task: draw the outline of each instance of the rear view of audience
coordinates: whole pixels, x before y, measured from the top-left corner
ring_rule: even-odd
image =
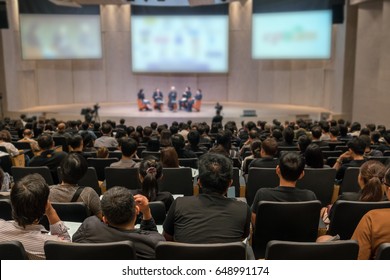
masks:
[[[117,162],[115,162],[110,165],[111,167],[120,168],[134,168],[138,167],[139,164],[134,161],[133,158],[135,157],[137,150],[138,145],[136,141],[134,139],[130,138],[123,137],[119,142],[120,144],[120,149],[122,153],[122,158]]]
[[[101,201],[103,216],[103,222],[95,216],[90,217],[85,220],[72,238],[73,242],[82,243],[95,243],[112,242],[130,240],[135,244],[137,259],[155,259],[155,248],[158,242],[165,240],[162,235],[157,232],[157,228],[150,210],[147,198],[141,195],[135,195],[134,198],[129,189],[121,187],[115,187],[108,190],[104,195]],[[136,218],[140,212],[143,218],[139,229],[135,229]]]

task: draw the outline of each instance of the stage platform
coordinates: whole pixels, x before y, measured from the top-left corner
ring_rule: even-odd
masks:
[[[203,102],[200,112],[192,112],[182,111],[172,112],[166,109],[162,112],[155,110],[141,113],[138,109],[137,104],[128,102],[122,102],[120,103],[99,103],[99,118],[101,122],[108,119],[118,122],[123,117],[126,121],[126,125],[148,125],[155,120],[159,124],[167,123],[169,126],[173,121],[184,122],[191,119],[194,122],[201,122],[205,121],[209,123],[215,114],[215,102]],[[303,118],[315,120],[320,120],[321,113],[325,112],[332,115],[332,113],[322,108],[316,107],[274,104],[220,102],[223,107],[222,113],[223,117],[223,122],[230,121],[236,121],[238,125],[242,120],[249,121],[263,120],[269,122],[275,119],[283,122],[284,120],[295,121],[300,114]],[[94,104],[65,104],[67,105],[44,106],[34,107],[16,112],[10,112],[14,115],[24,113],[30,116],[40,116],[44,115],[48,118],[55,118],[58,120],[75,120],[79,119],[84,120],[84,116],[80,114],[83,108],[93,108]],[[245,110],[253,110],[257,116],[243,116]]]

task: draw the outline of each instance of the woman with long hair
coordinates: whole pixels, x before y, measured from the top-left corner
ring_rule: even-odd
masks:
[[[141,194],[147,197],[149,201],[162,201],[165,205],[167,212],[174,199],[171,193],[167,192],[160,192],[159,190],[158,181],[162,178],[163,174],[163,168],[161,163],[154,157],[150,157],[142,160],[139,166],[139,176],[142,187],[142,189],[135,191],[139,194]]]

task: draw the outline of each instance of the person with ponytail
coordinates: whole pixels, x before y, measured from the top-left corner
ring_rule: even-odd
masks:
[[[380,161],[371,160],[364,163],[360,168],[358,179],[358,183],[361,189],[359,192],[346,192],[342,194],[338,197],[338,200],[358,201],[369,202],[378,202],[386,199],[382,183],[385,175],[385,167]],[[321,216],[325,224],[329,224],[329,223],[333,216],[333,212],[330,204],[328,207],[324,207],[321,212]]]
[[[149,201],[162,201],[165,205],[167,211],[168,211],[174,199],[171,193],[167,192],[159,192],[158,181],[162,178],[163,174],[163,168],[161,163],[154,157],[150,157],[145,159],[140,163],[138,171],[139,171],[139,177],[142,187],[140,190],[136,190],[137,194],[141,194],[147,197]]]
[[[358,259],[361,260],[375,259],[378,249],[381,244],[390,242],[390,208],[384,208],[382,209],[378,209],[372,210],[365,214],[360,221],[353,234],[351,239],[358,241],[359,245],[359,250]],[[384,173],[382,182],[384,191],[387,195],[387,199],[390,200],[390,167]],[[375,180],[375,185],[376,183],[376,177]]]
[[[260,152],[261,150],[261,141],[259,140],[255,140],[251,143],[250,147],[251,151],[252,154],[246,157],[242,163],[242,170],[244,174],[248,174],[249,164],[255,159],[261,158]]]

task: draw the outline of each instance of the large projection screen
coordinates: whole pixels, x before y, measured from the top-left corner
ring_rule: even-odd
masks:
[[[252,57],[255,59],[329,59],[331,55],[332,21],[332,12],[329,10],[318,10],[314,11],[285,12],[269,13],[254,13],[252,17]]]
[[[102,58],[101,27],[99,15],[72,15],[68,14],[64,15],[54,14],[56,15],[42,14],[20,14],[20,19],[22,58],[26,60],[41,60],[64,59],[98,59]]]
[[[146,73],[158,73],[162,72],[185,73],[224,73],[228,72],[229,19],[227,15],[132,15],[131,20],[132,58],[132,68],[133,72]]]

